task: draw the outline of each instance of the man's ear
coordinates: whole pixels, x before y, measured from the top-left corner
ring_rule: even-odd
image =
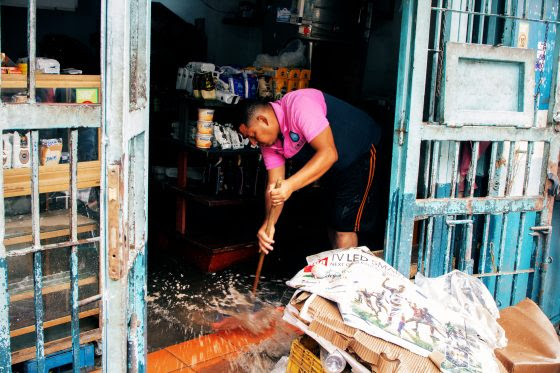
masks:
[[[268,126],[269,124],[268,118],[264,115],[260,114],[261,115],[257,115],[256,119],[259,121],[263,122],[264,124],[264,125]]]

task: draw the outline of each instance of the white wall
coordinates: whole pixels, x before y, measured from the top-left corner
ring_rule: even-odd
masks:
[[[228,15],[217,12],[209,8],[200,0],[152,0],[161,3],[189,23],[194,23],[195,18],[205,18],[206,21],[205,30],[208,40],[208,61],[220,65],[248,65],[252,64],[257,54],[261,53],[262,35],[260,28],[256,27],[249,27],[226,25],[222,24],[222,19]],[[237,0],[205,0],[207,3],[220,10],[228,11],[235,10],[240,2]]]

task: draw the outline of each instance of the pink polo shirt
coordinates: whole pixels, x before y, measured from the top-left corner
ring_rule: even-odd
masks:
[[[283,139],[279,138],[272,146],[260,147],[266,168],[268,170],[279,167],[285,164],[285,160],[294,156],[302,149],[305,144],[310,142],[329,125],[327,118],[327,109],[323,93],[315,89],[302,89],[286,94],[281,100],[270,103],[277,117]]]

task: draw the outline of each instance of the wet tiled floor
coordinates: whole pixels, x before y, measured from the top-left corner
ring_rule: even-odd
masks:
[[[274,333],[274,326],[256,335],[240,329],[227,331],[222,331],[206,335],[159,350],[148,354],[148,373],[185,372],[232,372],[232,361],[247,350],[251,346],[253,346],[273,337]]]
[[[218,273],[203,273],[183,259],[181,253],[182,247],[158,252],[149,249],[148,308],[148,373],[185,372],[231,372],[231,359],[237,359],[241,353],[271,337],[272,331],[266,330],[257,335],[241,330],[215,332],[210,326],[212,322],[220,321],[224,316],[212,311],[212,303],[223,298],[232,291],[242,294],[248,294],[252,286],[258,258],[234,266]],[[314,243],[304,239],[283,240],[279,238],[275,253],[266,257],[258,292],[259,302],[266,305],[281,306],[289,300],[294,291],[284,283],[306,265],[305,256],[329,249],[326,242]]]

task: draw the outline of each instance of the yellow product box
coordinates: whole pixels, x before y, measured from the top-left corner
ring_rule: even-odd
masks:
[[[300,72],[300,79],[305,80],[310,80],[311,72],[311,70],[309,69],[302,69]]]
[[[277,68],[275,71],[275,75],[273,76],[277,79],[288,79],[288,74],[289,70],[286,68]]]
[[[299,69],[290,69],[288,75],[288,79],[295,80],[301,79],[300,78],[301,70]]]
[[[99,102],[99,92],[97,88],[77,88],[76,91],[76,103],[83,104],[98,104]]]
[[[302,89],[309,88],[309,80],[304,79],[300,79],[298,82],[297,90],[298,89]]]
[[[285,79],[274,79],[273,83],[274,89],[274,99],[279,99],[283,97],[288,91],[288,81]]]
[[[288,79],[287,90],[289,92],[290,92],[294,91],[298,89],[299,80],[291,79],[289,81]]]

